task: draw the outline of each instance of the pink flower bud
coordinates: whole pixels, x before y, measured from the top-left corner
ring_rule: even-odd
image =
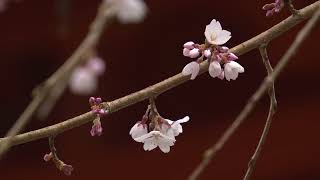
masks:
[[[65,164],[63,165],[61,170],[63,171],[65,175],[70,176],[73,170],[74,170],[72,166],[70,165]]]
[[[229,48],[225,46],[221,46],[223,47],[220,47],[219,51],[224,53],[228,52]]]
[[[53,158],[52,152],[48,153],[50,154],[45,154],[43,158],[44,160],[44,161],[48,162],[49,161]]]
[[[209,57],[211,56],[211,50],[207,49],[204,51],[204,56],[208,58]]]
[[[95,135],[100,136],[101,136],[103,131],[103,129],[100,122],[98,123],[94,123],[90,131],[91,136],[97,136]]]
[[[190,57],[190,50],[186,48],[184,48],[183,51],[183,55],[187,57]]]
[[[238,57],[233,53],[229,53],[227,57],[229,61],[233,61],[238,59]]]
[[[188,49],[191,50],[194,48],[194,42],[190,41],[188,42],[186,42],[183,46],[183,47]]]
[[[200,54],[199,49],[195,48],[193,49],[189,52],[190,56],[188,57],[194,58],[198,57]]]

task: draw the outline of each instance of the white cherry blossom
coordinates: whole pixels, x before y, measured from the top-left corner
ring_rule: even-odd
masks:
[[[198,63],[194,61],[189,63],[183,68],[182,73],[185,76],[191,75],[190,79],[192,80],[195,79],[198,74],[200,70],[200,66],[199,63]]]
[[[132,137],[134,139],[138,137],[142,136],[148,133],[147,126],[146,124],[142,124],[141,122],[137,122],[131,129],[129,133]]]
[[[220,63],[217,61],[212,61],[209,66],[209,71],[208,69],[210,76],[214,78],[219,76],[221,74],[222,70]]]
[[[215,45],[221,45],[226,43],[231,37],[231,32],[222,29],[220,22],[213,19],[209,25],[207,25],[204,33],[207,41],[208,41],[208,43]]]
[[[179,136],[178,135],[183,132],[183,130],[181,124],[182,123],[188,122],[190,118],[188,117],[190,116],[187,116],[181,119],[176,121],[172,121],[168,119],[165,119],[170,125],[173,132],[174,137],[175,136]]]
[[[238,76],[239,73],[243,73],[244,72],[244,68],[238,63],[234,61],[231,61],[227,62],[224,66],[224,75],[227,80],[230,81],[230,79],[235,80]]]
[[[170,151],[170,146],[173,146],[176,140],[174,138],[170,137],[159,131],[158,131],[155,130],[148,133],[134,139],[135,141],[144,143],[144,147],[143,145],[144,150],[149,151],[150,151],[158,147],[160,148],[162,152],[167,153]]]

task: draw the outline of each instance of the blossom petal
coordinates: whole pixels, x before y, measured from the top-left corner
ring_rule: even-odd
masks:
[[[161,145],[163,144],[159,145],[159,149],[160,148],[162,152],[167,153],[170,151],[170,146],[166,145]]]
[[[215,41],[216,46],[217,45],[221,45],[226,43],[231,37],[231,32],[224,30],[220,31],[219,31],[217,35],[217,37]]]
[[[191,75],[190,79],[192,80],[195,79],[199,72],[200,68],[200,67],[198,63],[193,61],[193,62],[188,63],[183,69],[182,72],[183,75],[186,76]]]
[[[144,143],[147,139],[152,138],[153,134],[149,132],[150,133],[148,133],[136,138],[133,139],[138,142],[143,142]]]
[[[212,61],[209,66],[209,70],[208,70],[211,77],[215,78],[216,77],[220,75],[222,70],[220,63],[216,61]]]
[[[142,124],[139,122],[135,124],[131,129],[129,133],[132,137],[134,139],[139,137],[148,133],[148,131],[146,127]]]
[[[143,147],[145,151],[150,151],[156,148],[157,146],[157,145],[154,141],[154,139],[149,139],[144,143]]]

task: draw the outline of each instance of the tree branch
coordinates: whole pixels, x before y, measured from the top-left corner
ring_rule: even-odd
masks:
[[[257,47],[266,40],[270,41],[275,38],[287,31],[294,26],[305,19],[308,19],[315,11],[320,2],[318,1],[300,10],[301,16],[291,16],[274,26],[268,30],[256,36],[251,39],[244,42],[229,50],[233,53],[239,56]],[[164,92],[169,90],[183,83],[187,82],[190,78],[180,73],[156,84],[134,93],[128,95],[110,102],[103,103],[104,108],[108,109],[108,114],[115,112],[124,108],[142,101],[151,97],[155,94],[159,95]],[[11,137],[0,138],[0,148],[10,140],[12,146],[25,143],[52,136],[53,135],[60,134],[68,130],[75,128],[91,121],[95,116],[91,111],[86,113],[78,116],[57,124]],[[207,71],[209,62],[205,61],[200,64],[200,75]]]
[[[105,25],[108,19],[112,16],[112,12],[106,12],[106,6],[105,1],[103,1],[99,8],[97,15],[95,19],[92,23],[89,32],[85,38],[69,59],[67,59],[65,63],[50,77],[44,82],[42,86],[38,87],[36,91],[33,99],[15,123],[6,134],[6,137],[10,137],[15,135],[19,133],[25,126],[29,120],[45,100],[50,93],[53,88],[62,80],[68,78],[74,69],[86,59],[82,58],[97,44],[103,31]],[[11,142],[10,138],[6,138],[8,140],[1,144],[0,149],[0,159],[5,152],[10,148]]]
[[[316,2],[315,11],[316,11],[314,15],[304,27],[298,34],[296,38],[290,47],[281,59],[272,73],[266,77],[258,89],[251,97],[246,105],[240,113],[235,120],[224,133],[218,141],[218,142],[211,147],[205,151],[202,161],[200,163],[189,177],[189,180],[196,180],[206,167],[215,156],[217,152],[221,150],[224,145],[234,133],[245,119],[248,116],[255,106],[257,102],[277,78],[280,73],[284,68],[290,60],[297,50],[301,44],[305,39],[315,25],[318,20],[320,14],[319,5],[319,1]],[[266,39],[265,42],[269,42],[269,39]]]
[[[270,103],[268,115],[264,128],[263,132],[260,139],[257,147],[251,159],[248,164],[248,167],[244,180],[249,180],[254,169],[256,164],[256,162],[259,157],[261,151],[266,140],[268,133],[270,129],[273,118],[276,111],[277,106],[277,102],[275,94],[274,82],[272,82],[270,88],[269,86],[268,92],[270,99]],[[270,63],[267,53],[266,45],[265,44],[261,46],[260,45],[259,49],[262,59],[267,71],[268,75],[272,75],[273,69]]]

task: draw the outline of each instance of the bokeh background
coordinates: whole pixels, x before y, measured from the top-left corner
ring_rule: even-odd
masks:
[[[145,153],[141,144],[134,142],[128,134],[131,127],[142,117],[147,105],[146,101],[126,108],[102,119],[104,134],[100,137],[90,137],[91,123],[58,136],[56,144],[60,158],[75,168],[72,176],[68,177],[58,171],[52,163],[47,163],[42,160],[44,154],[49,151],[47,139],[13,147],[9,153],[0,161],[0,174],[1,179],[101,179],[186,179],[200,161],[202,152],[215,143],[224,131],[233,121],[266,74],[258,50],[254,50],[240,57],[239,61],[245,68],[245,72],[235,81],[230,82],[212,78],[207,74],[200,76],[194,81],[190,81],[163,94],[156,100],[161,116],[174,120],[189,115],[192,120],[184,125],[184,133],[178,136],[176,143],[168,154],[164,154],[158,149]],[[178,73],[190,59],[182,56],[182,44],[189,40],[201,43],[204,39],[204,27],[214,18],[218,19],[224,28],[232,32],[232,38],[226,45],[232,47],[264,31],[288,16],[287,10],[272,18],[266,18],[262,6],[272,0],[246,1],[231,0],[225,1],[199,0],[195,1],[164,1],[146,0],[149,10],[148,16],[143,23],[135,25],[123,25],[116,22],[107,28],[98,47],[98,52],[106,61],[108,71],[100,78],[99,91],[94,94],[110,101],[146,87]],[[100,1],[94,0],[28,0],[10,4],[6,11],[0,13],[0,58],[1,107],[0,136],[4,135],[31,100],[31,90],[53,73],[72,53],[87,33],[88,26],[93,19]],[[320,127],[319,110],[320,104],[319,69],[320,61],[319,49],[320,29],[318,25],[304,43],[276,83],[276,92],[279,106],[269,135],[253,175],[253,179],[266,180],[274,179],[285,180],[320,180]],[[200,179],[242,179],[247,167],[248,162],[256,147],[266,119],[268,110],[268,96],[258,103],[255,110],[202,174]],[[45,122],[33,118],[24,131],[32,130],[54,124],[88,111],[88,96],[74,96],[68,89],[61,98]],[[289,46],[304,22],[272,42],[268,49],[271,62],[275,65]],[[315,0],[297,0],[293,2],[299,9],[316,1]],[[69,8],[61,10],[62,2],[69,3]]]

